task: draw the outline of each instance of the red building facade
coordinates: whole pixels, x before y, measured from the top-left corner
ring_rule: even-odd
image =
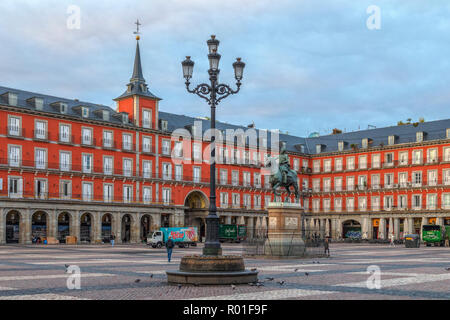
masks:
[[[125,92],[116,99],[117,110],[99,105],[38,94],[0,86],[0,243],[30,243],[33,237],[54,237],[63,242],[68,235],[76,236],[79,242],[99,243],[107,240],[113,232],[118,242],[140,242],[151,232],[162,226],[198,226],[200,235],[204,236],[204,219],[207,214],[209,194],[209,167],[207,158],[209,141],[202,136],[205,128],[209,128],[208,121],[159,111],[160,99],[150,92],[142,74],[139,44],[137,44],[133,74]],[[292,168],[297,171],[302,193],[301,202],[305,209],[305,222],[309,229],[338,239],[358,234],[364,238],[386,238],[391,232],[397,238],[408,232],[417,232],[424,223],[450,224],[450,130],[450,121],[443,121],[305,139],[281,134],[279,139],[287,144]],[[217,184],[217,206],[221,222],[246,225],[252,238],[254,230],[267,228],[267,205],[273,198],[267,176],[261,175],[261,165],[272,151],[259,139],[257,146],[218,145]],[[180,142],[171,136],[176,129],[182,129],[193,139]],[[218,129],[249,129],[218,123]],[[194,131],[194,121],[200,121],[203,127],[200,133]],[[285,202],[287,195],[284,191],[280,199]],[[288,201],[296,201],[291,195]]]

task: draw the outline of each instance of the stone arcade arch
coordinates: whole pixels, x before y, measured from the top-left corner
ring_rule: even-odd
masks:
[[[20,233],[21,229],[20,226],[21,216],[19,212],[15,210],[12,210],[7,213],[5,221],[6,221],[5,225],[6,231],[5,229],[6,243],[19,243],[20,239]]]
[[[101,221],[101,238],[102,242],[106,243],[110,242],[111,238],[111,234],[113,233],[113,215],[109,213],[107,213],[102,216]]]
[[[58,239],[60,243],[66,243],[66,236],[70,236],[71,220],[71,215],[67,212],[63,212],[58,215],[57,236]]]
[[[208,210],[209,204],[208,198],[202,191],[198,190],[193,190],[187,195],[184,201],[185,205],[188,209],[185,210],[185,225],[190,226],[197,227],[199,241],[204,240],[206,236],[205,219],[208,214]]]
[[[31,234],[32,239],[36,238],[41,242],[47,237],[48,229],[48,214],[44,211],[37,211],[32,215]]]
[[[87,212],[86,212],[81,215],[80,220],[80,242],[87,242],[91,243],[92,242],[93,232],[92,223],[93,225],[93,217],[91,213]]]
[[[152,218],[150,214],[145,214],[141,217],[140,230],[140,238],[142,241],[146,241],[147,237],[151,234],[153,230],[151,230],[152,222]]]
[[[361,223],[355,220],[349,219],[350,220],[345,220],[342,224],[342,237],[345,238],[353,238],[357,237],[361,238],[362,234]]]
[[[121,230],[122,242],[124,243],[128,243],[131,241],[132,225],[132,217],[130,214],[126,214],[122,217]]]

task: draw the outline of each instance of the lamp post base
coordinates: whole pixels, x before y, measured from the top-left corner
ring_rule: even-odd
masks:
[[[200,256],[195,255],[191,256],[186,256],[182,258],[179,271],[167,271],[168,283],[185,284],[204,284],[215,285],[238,284],[248,283],[257,281],[257,271],[253,271],[245,270],[244,261],[241,256]]]

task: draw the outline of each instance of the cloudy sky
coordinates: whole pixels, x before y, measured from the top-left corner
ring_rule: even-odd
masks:
[[[189,54],[195,62],[193,84],[207,81],[207,53],[206,40],[214,33],[221,42],[218,52],[222,55],[220,80],[234,86],[232,64],[236,57],[242,57],[246,65],[241,93],[223,100],[218,110],[218,120],[244,125],[254,122],[258,128],[279,129],[303,137],[316,130],[323,135],[336,128],[348,131],[367,129],[368,125],[379,127],[395,125],[399,120],[424,118],[428,121],[450,117],[450,2],[443,0],[368,0],[254,0],[250,1],[174,0],[128,1],[84,0],[0,0],[0,85],[20,89],[114,106],[112,99],[123,93],[131,75],[135,46],[133,31],[137,17],[141,22],[141,52],[144,74],[151,91],[163,99],[159,107],[163,111],[195,116],[207,116],[210,110],[203,100],[185,91],[180,62]],[[366,11],[371,4],[380,7],[381,26],[379,30],[368,30],[366,23],[371,14]],[[68,9],[73,4],[81,9],[80,29],[67,28]]]

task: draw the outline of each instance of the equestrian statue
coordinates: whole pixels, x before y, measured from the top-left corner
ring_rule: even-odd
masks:
[[[280,155],[277,157],[269,157],[264,165],[267,167],[271,167],[270,183],[274,194],[277,196],[281,195],[277,190],[278,187],[284,187],[288,193],[288,197],[285,198],[286,202],[291,194],[290,186],[294,187],[294,194],[297,201],[300,196],[297,177],[297,172],[290,168],[289,157],[286,152],[286,147],[283,143],[280,148]],[[274,163],[276,165],[278,159],[278,169],[275,173],[274,167]]]

